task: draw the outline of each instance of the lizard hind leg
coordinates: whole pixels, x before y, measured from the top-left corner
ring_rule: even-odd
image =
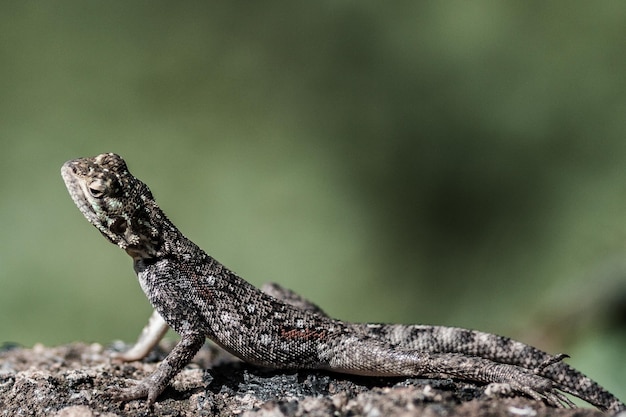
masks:
[[[376,340],[361,340],[353,338],[328,347],[322,351],[320,356],[327,361],[329,370],[346,373],[374,376],[415,376],[435,378],[451,378],[487,384],[495,383],[509,385],[512,391],[526,395],[537,400],[542,400],[550,405],[558,407],[571,406],[571,401],[560,392],[558,385],[546,377],[536,374],[531,370],[515,365],[499,363],[481,357],[455,353],[433,353],[402,349],[397,349]]]

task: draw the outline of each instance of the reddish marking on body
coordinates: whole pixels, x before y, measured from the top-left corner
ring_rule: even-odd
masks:
[[[213,294],[211,290],[207,288],[203,287],[199,287],[201,288],[198,288],[198,292],[202,299],[205,300],[209,300],[212,298]]]
[[[327,332],[323,330],[303,329],[297,329],[285,330],[284,328],[281,332],[281,337],[288,339],[303,339],[307,340],[318,339],[327,339]]]

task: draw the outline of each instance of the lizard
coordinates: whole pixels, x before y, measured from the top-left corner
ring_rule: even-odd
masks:
[[[113,153],[75,159],[63,163],[61,174],[72,200],[84,216],[105,238],[125,251],[131,258],[140,285],[155,311],[134,349],[119,356],[123,360],[135,360],[145,355],[170,326],[181,338],[152,374],[131,387],[110,389],[108,395],[121,402],[147,398],[147,405],[152,406],[174,376],[190,362],[207,338],[242,360],[257,366],[279,369],[316,369],[356,375],[388,377],[415,376],[435,378],[451,378],[486,384],[496,384],[556,407],[574,406],[566,393],[579,398],[604,411],[618,412],[626,409],[626,405],[596,382],[563,361],[568,355],[554,355],[506,337],[479,331],[446,326],[352,323],[331,318],[311,303],[288,291],[261,291],[220,263],[183,235],[161,210],[147,185],[131,174],[123,158]]]

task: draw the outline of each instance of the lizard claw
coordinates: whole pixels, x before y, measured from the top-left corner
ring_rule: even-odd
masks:
[[[523,387],[515,387],[514,389],[525,394],[538,401],[544,401],[548,405],[558,408],[574,408],[575,404],[564,394],[557,389],[553,387],[544,390],[538,391],[529,387],[521,386]]]
[[[559,408],[575,408],[576,406],[566,395],[559,391],[548,392],[543,394],[545,399],[549,404]]]
[[[554,364],[562,361],[562,360],[570,357],[569,355],[562,353],[561,353],[549,357],[537,366],[533,371],[536,374],[540,374],[548,367]]]

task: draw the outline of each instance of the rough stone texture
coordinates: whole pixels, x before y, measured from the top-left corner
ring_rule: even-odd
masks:
[[[244,364],[214,348],[205,346],[190,364],[176,377],[151,410],[147,409],[144,400],[125,403],[112,402],[103,395],[109,387],[127,386],[152,373],[169,348],[166,343],[145,361],[125,364],[113,362],[101,345],[76,343],[52,348],[36,345],[30,350],[7,345],[0,351],[0,416],[108,417],[123,416],[239,416],[247,417],[320,416],[504,416],[602,416],[601,412],[591,409],[556,409],[523,397],[507,398],[485,394],[485,387],[448,380],[367,378],[320,372],[280,372],[263,369]],[[115,348],[124,348],[122,343]]]

